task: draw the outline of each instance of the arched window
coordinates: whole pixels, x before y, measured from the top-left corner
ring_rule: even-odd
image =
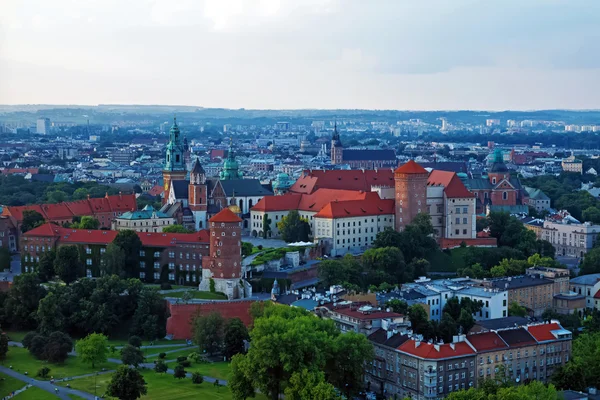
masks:
[[[508,198],[508,193],[505,191],[502,196],[503,196],[503,200],[507,200]]]
[[[492,183],[495,184],[496,184],[496,177],[493,177],[492,179]]]

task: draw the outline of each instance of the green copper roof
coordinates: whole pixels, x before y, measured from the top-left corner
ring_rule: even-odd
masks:
[[[235,158],[235,154],[233,150],[232,144],[232,140],[230,138],[230,144],[227,158],[223,164],[223,168],[220,174],[220,179],[222,180],[237,179],[242,178],[242,174],[239,170],[239,165]]]

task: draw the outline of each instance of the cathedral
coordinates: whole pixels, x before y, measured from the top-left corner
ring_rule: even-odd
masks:
[[[244,179],[231,142],[229,146],[228,155],[218,178],[208,178],[198,158],[191,163],[189,147],[186,139],[182,137],[175,118],[170,131],[169,141],[167,145],[163,173],[164,189],[161,212],[174,217],[179,222],[189,229],[198,230],[208,228],[208,220],[225,208],[232,208],[238,213],[243,231],[248,229],[251,208],[264,196],[273,194],[272,188],[261,184],[258,179]]]

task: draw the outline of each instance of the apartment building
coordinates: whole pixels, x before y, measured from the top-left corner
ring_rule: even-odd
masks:
[[[572,156],[566,158],[562,160],[561,165],[564,172],[572,172],[582,174],[583,172],[583,164],[582,160],[576,159],[574,155],[570,155]]]
[[[315,313],[324,318],[331,319],[342,332],[347,332],[351,331],[363,334],[368,336],[379,329],[384,328],[389,331],[395,330],[404,333],[409,329],[410,323],[404,315],[396,313],[374,306],[367,302],[363,302],[341,301],[336,303],[326,303],[315,308]]]
[[[534,229],[525,223],[526,227],[535,231],[537,238],[549,241],[555,247],[557,255],[567,256],[581,258],[592,248],[600,233],[600,225],[594,224],[587,222],[581,223],[570,216],[560,219],[546,219],[541,228]]]
[[[452,392],[478,386],[484,378],[500,378],[499,374],[504,373],[504,378],[517,384],[529,380],[537,380],[547,382],[556,369],[568,362],[571,353],[572,333],[564,329],[556,322],[552,322],[484,332],[470,335],[455,335],[452,343],[443,344],[427,343],[404,335],[378,330],[368,337],[375,349],[375,359],[365,367],[365,379],[368,390],[389,398],[442,399]]]
[[[151,205],[148,205],[141,210],[137,211],[128,211],[117,217],[112,222],[112,230],[133,230],[137,232],[162,232],[164,227],[176,224],[177,222],[175,217],[166,214],[160,211],[155,210]]]

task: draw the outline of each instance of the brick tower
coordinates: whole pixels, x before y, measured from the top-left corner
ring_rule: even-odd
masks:
[[[411,223],[416,214],[423,212],[427,212],[427,187],[428,171],[414,161],[415,160],[411,160],[406,163],[395,170],[394,176],[395,184],[395,230],[402,231],[407,224]]]
[[[210,290],[210,279],[214,281],[216,291],[225,293],[229,299],[233,299],[245,297],[245,283],[243,279],[242,272],[241,239],[241,224],[242,220],[228,208],[224,209],[209,219],[210,239],[210,253],[208,257],[204,257],[202,261],[202,272],[203,278],[200,286],[200,290]]]
[[[206,228],[207,200],[207,188],[205,172],[202,167],[198,159],[196,159],[190,173],[190,180],[188,190],[188,206],[194,217],[196,231],[198,230]]]

